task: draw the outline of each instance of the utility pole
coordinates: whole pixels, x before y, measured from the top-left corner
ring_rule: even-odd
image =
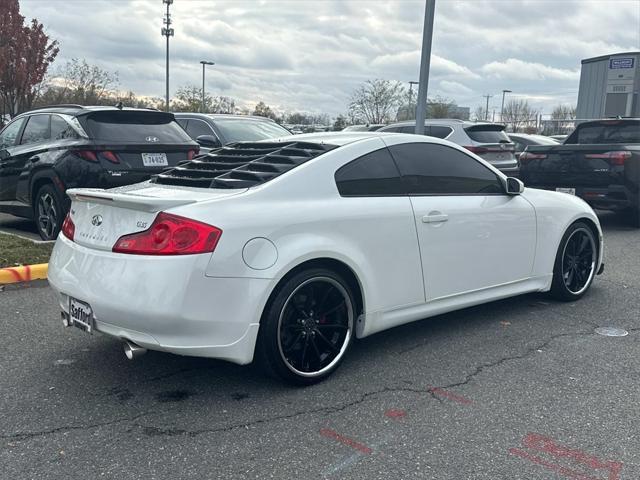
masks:
[[[205,113],[206,108],[205,95],[205,66],[208,65],[215,65],[215,62],[205,61],[204,60],[199,62],[202,64],[202,100],[201,113]]]
[[[170,108],[169,89],[169,40],[171,36],[174,36],[174,30],[171,26],[172,22],[170,12],[170,6],[174,0],[163,0],[163,4],[166,4],[166,12],[165,17],[163,21],[164,26],[161,31],[162,35],[166,37],[166,107],[165,107],[168,112]]]
[[[435,0],[426,0],[425,9],[425,17],[424,21],[422,49],[418,90],[418,96],[416,112],[416,121],[415,134],[424,134],[428,85],[430,65],[433,31],[435,8]]]
[[[504,114],[504,110],[505,94],[508,93],[512,93],[512,91],[510,90],[505,90],[502,90],[502,101],[500,115],[500,119],[502,123],[504,123],[503,114]]]
[[[492,95],[490,95],[486,94],[488,95],[483,95],[484,98],[486,98],[485,118],[485,122],[486,121],[488,120],[489,104],[489,99],[492,98]]]

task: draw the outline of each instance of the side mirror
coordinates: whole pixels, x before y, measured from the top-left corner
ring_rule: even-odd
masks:
[[[0,160],[3,160],[9,157],[10,155],[8,151],[9,150],[4,149],[0,149]]]
[[[201,135],[196,138],[196,142],[203,147],[208,148],[217,148],[222,146],[221,142],[216,136],[210,135]]]
[[[518,195],[524,192],[524,187],[525,189],[524,183],[520,180],[516,178],[512,177],[508,177],[506,180],[506,186],[507,194],[512,195]]]

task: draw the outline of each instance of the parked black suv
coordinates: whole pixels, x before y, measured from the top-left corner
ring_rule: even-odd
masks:
[[[57,237],[70,203],[64,192],[69,188],[81,187],[110,188],[144,181],[168,167],[176,166],[178,162],[191,159],[198,153],[199,148],[176,122],[173,114],[152,110],[109,107],[85,107],[77,105],[61,105],[34,110],[17,116],[0,133],[0,212],[34,219],[41,237],[48,241]]]

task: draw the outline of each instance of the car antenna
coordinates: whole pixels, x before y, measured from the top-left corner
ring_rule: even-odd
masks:
[[[115,108],[120,109],[118,110],[122,110],[124,106],[123,104],[124,103],[120,101],[116,103]]]

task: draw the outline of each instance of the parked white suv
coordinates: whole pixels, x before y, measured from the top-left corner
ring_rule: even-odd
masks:
[[[448,140],[465,148],[479,156],[509,176],[517,176],[519,169],[519,164],[515,152],[515,145],[505,133],[505,125],[492,123],[480,123],[454,119],[434,119],[425,121],[425,135]],[[381,132],[414,133],[416,122],[413,120],[389,125],[377,130]]]

